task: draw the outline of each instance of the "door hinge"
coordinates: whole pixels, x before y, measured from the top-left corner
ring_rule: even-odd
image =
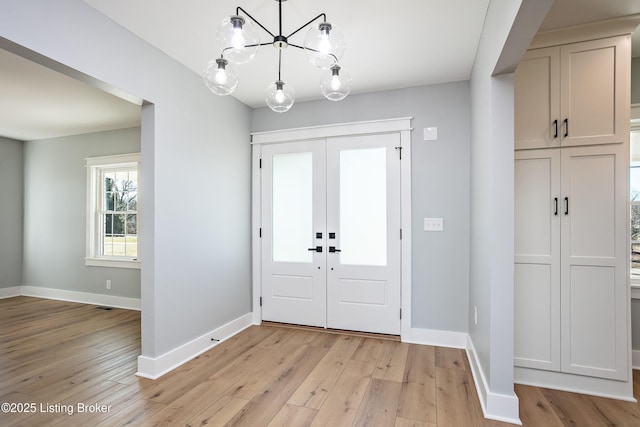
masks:
[[[400,240],[402,240],[403,236],[402,229],[400,229]]]
[[[402,157],[402,148],[404,147],[400,146],[397,146],[399,147],[393,147],[397,150],[398,150],[399,154],[399,158],[401,161]]]
[[[262,160],[260,157],[259,162],[259,167],[261,170],[262,166]]]
[[[262,306],[262,297],[259,297],[259,302],[261,308]]]
[[[262,238],[262,230],[263,229],[259,228],[259,238]]]
[[[400,307],[400,319],[402,319],[402,310]]]

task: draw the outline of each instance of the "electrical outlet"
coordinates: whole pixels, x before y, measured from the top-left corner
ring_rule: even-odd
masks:
[[[110,290],[111,288],[111,280],[106,280],[106,289]]]
[[[443,218],[424,218],[424,231],[443,231]]]
[[[477,327],[478,321],[477,306],[474,306],[474,322]]]

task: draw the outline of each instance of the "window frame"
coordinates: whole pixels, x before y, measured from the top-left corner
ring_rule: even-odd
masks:
[[[86,252],[84,260],[86,266],[140,269],[140,196],[141,192],[139,179],[141,170],[140,153],[127,154],[84,158],[87,176],[86,203]],[[99,218],[104,190],[100,176],[104,170],[120,169],[118,168],[135,168],[138,175],[136,205],[137,257],[115,256],[100,255],[100,246],[101,223]]]

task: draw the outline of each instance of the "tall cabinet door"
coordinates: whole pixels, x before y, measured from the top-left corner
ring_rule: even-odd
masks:
[[[628,137],[630,94],[630,82],[629,35],[611,38],[571,44],[561,47],[561,118],[562,122],[561,133],[563,146],[587,145],[624,142]]]
[[[515,74],[514,108],[515,112],[515,149],[547,148],[560,146],[560,125],[559,120],[560,92],[559,84],[560,68],[560,49],[557,47],[529,50],[519,64]]]
[[[628,238],[627,207],[628,153],[623,144],[603,146],[563,149],[561,178],[562,198],[561,316],[562,350],[562,372],[622,380],[627,380],[627,367],[628,348],[627,335],[627,242]]]
[[[515,334],[515,366],[552,370],[560,370],[560,217],[561,213],[560,188],[560,149],[517,151],[515,155]]]

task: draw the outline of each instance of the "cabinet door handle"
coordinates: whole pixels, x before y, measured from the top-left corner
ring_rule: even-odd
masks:
[[[569,213],[569,206],[568,197],[566,197],[564,198],[565,204],[565,210],[564,215],[568,215]]]
[[[569,131],[568,118],[565,118],[563,122],[565,127],[565,131],[564,136],[565,138],[568,137]]]
[[[557,119],[553,122],[555,130],[554,133],[554,139],[558,137],[558,121]]]
[[[558,214],[558,198],[556,198],[558,197],[554,198],[554,202],[555,206],[554,215],[557,216]]]

